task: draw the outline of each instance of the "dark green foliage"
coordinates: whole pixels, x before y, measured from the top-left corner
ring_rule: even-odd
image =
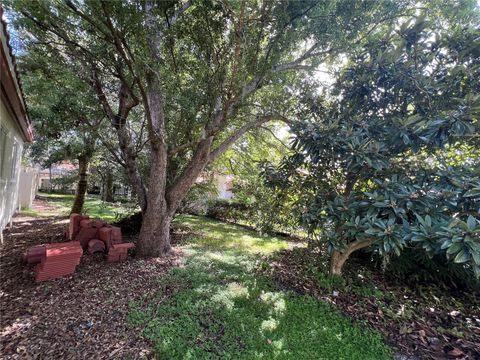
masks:
[[[305,113],[303,120],[294,127],[293,147],[296,151],[278,171],[271,171],[267,177],[269,185],[278,189],[291,188],[293,184],[301,184],[304,195],[304,207],[301,221],[311,234],[326,243],[329,250],[347,254],[360,248],[370,246],[381,254],[399,253],[407,244],[414,243],[430,256],[441,254],[480,275],[480,224],[478,220],[480,204],[480,157],[478,151],[478,139],[480,107],[479,82],[472,79],[480,77],[478,30],[470,24],[461,29],[448,22],[445,29],[439,29],[429,17],[420,16],[403,23],[398,31],[390,30],[370,37],[362,50],[354,53],[340,74],[334,90],[323,99],[316,96],[304,97]],[[299,177],[298,168],[303,168],[307,175]]]
[[[248,214],[251,210],[249,206],[244,203],[233,200],[216,199],[209,202],[207,206],[208,206],[206,216],[216,219],[226,221],[240,222],[244,221],[248,218]]]
[[[392,256],[386,267],[386,276],[399,283],[408,284],[413,286],[422,283],[429,283],[444,287],[452,288],[471,291],[480,290],[480,283],[472,275],[472,273],[461,264],[455,263],[448,261],[443,255],[439,254],[432,257],[420,248],[407,248],[402,251],[401,256]]]
[[[67,175],[63,176],[54,178],[52,178],[51,184],[52,186],[52,190],[55,190],[61,193],[65,193],[67,191],[72,189],[74,184],[78,181],[78,175],[74,173]]]

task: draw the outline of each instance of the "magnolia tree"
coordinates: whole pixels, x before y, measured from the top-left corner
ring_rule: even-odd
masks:
[[[273,119],[287,120],[286,103],[275,101],[301,72],[311,71],[328,58],[363,41],[365,34],[405,13],[415,13],[415,8],[407,8],[408,1],[357,2],[317,1],[255,1],[251,0],[225,1],[57,1],[48,3],[16,0],[6,2],[20,33],[24,35],[24,57],[30,56],[31,50],[40,47],[48,51],[47,61],[59,64],[89,85],[90,91],[95,94],[117,138],[116,147],[143,214],[143,221],[138,242],[139,254],[152,256],[164,254],[170,250],[169,229],[171,220],[180,203],[206,165],[218,157],[247,132]],[[131,116],[133,109],[141,109],[146,123],[145,130],[148,140],[149,173],[142,175],[135,149],[137,138],[132,129],[139,126]]]
[[[341,274],[343,265],[352,253],[364,248],[372,248],[383,254],[393,252],[397,254],[407,245],[422,248],[432,255],[441,253],[480,274],[480,158],[479,154],[480,108],[480,57],[479,30],[466,18],[457,19],[451,23],[445,22],[443,29],[435,19],[420,16],[370,39],[361,50],[354,52],[341,72],[332,92],[328,97],[304,97],[303,120],[293,126],[295,154],[287,159],[281,169],[266,171],[267,183],[278,188],[299,188],[303,190],[299,202],[303,206],[302,224],[326,245],[331,255],[330,269],[332,274]],[[304,169],[302,176],[298,175],[298,169]]]

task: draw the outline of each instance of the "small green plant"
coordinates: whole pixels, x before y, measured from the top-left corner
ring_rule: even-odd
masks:
[[[319,271],[315,273],[314,277],[318,286],[330,293],[336,290],[344,290],[346,283],[344,279],[340,276],[336,275],[331,275],[327,273]]]

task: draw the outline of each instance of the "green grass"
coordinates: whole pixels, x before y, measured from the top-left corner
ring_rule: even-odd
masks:
[[[43,216],[43,213],[41,213],[30,208],[24,208],[17,212],[20,214],[24,216],[36,217],[40,217]]]
[[[377,334],[359,324],[354,324],[326,303],[313,298],[278,289],[270,280],[256,271],[263,260],[258,254],[266,255],[289,246],[288,242],[279,238],[261,236],[254,232],[239,227],[200,217],[180,216],[174,221],[179,225],[190,227],[197,235],[184,248],[186,255],[185,266],[172,269],[168,275],[159,279],[159,297],[132,304],[128,323],[139,328],[143,336],[152,341],[157,358],[164,359],[392,359],[391,351]],[[164,295],[167,291],[172,293],[165,299]]]
[[[182,215],[176,218],[174,223],[185,225],[197,233],[203,234],[195,237],[191,240],[192,246],[214,250],[234,250],[247,253],[267,253],[288,248],[289,243],[283,239],[277,237],[266,235],[261,235],[257,232],[234,225],[225,223],[207,218],[198,216]]]
[[[88,215],[92,218],[96,218],[111,222],[111,221],[115,221],[122,217],[126,216],[136,210],[121,203],[109,203],[102,201],[98,195],[87,195],[85,199],[83,213]],[[70,212],[74,199],[74,195],[70,194],[38,193],[38,195],[46,199],[53,210],[51,211],[39,213],[40,212],[32,211],[32,216],[49,216],[60,215],[67,216]],[[23,210],[21,214],[25,213]]]

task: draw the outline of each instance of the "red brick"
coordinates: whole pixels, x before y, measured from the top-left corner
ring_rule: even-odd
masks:
[[[120,260],[119,255],[115,254],[110,254],[109,252],[107,259],[107,263],[119,262]]]
[[[88,247],[88,242],[93,239],[98,237],[97,236],[97,230],[99,230],[95,228],[85,227],[83,229],[82,227],[75,239],[76,241],[80,242],[81,245],[84,250]]]
[[[73,213],[70,216],[69,228],[68,233],[68,238],[69,240],[73,240],[76,236],[80,228],[80,222],[83,218],[83,216],[79,214]]]
[[[111,237],[112,243],[116,244],[122,242],[122,235],[121,228],[119,227],[113,226],[109,226],[111,229]]]
[[[98,238],[106,244],[108,250],[111,244],[111,231],[112,231],[110,227],[103,227],[98,230]]]
[[[80,229],[86,227],[93,227],[93,221],[89,219],[84,219],[80,221]]]
[[[96,220],[92,220],[92,226],[96,228],[101,228],[105,226],[106,224],[107,223],[103,221],[98,219],[94,219]]]
[[[88,246],[88,250],[90,254],[92,254],[96,252],[105,252],[106,247],[104,242],[98,239],[93,239],[89,241]]]
[[[129,243],[113,244],[112,247],[113,250],[123,250],[127,251],[127,250],[135,247],[134,243],[130,242]]]
[[[42,259],[42,258],[46,256],[46,246],[44,245],[39,245],[27,248],[23,254],[23,261],[28,264],[34,264],[39,263]]]

